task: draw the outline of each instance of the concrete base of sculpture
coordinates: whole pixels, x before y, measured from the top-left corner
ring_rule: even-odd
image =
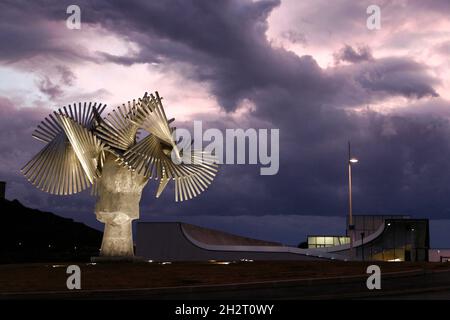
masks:
[[[127,215],[120,212],[115,212],[111,213],[105,212],[97,213],[97,219],[105,224],[104,233],[101,248],[101,256],[133,256],[134,254],[132,232],[132,220]]]
[[[94,263],[111,263],[118,262],[116,263],[129,262],[145,262],[149,259],[142,258],[144,257],[128,256],[99,256],[97,257],[91,257],[91,262]]]
[[[139,207],[142,191],[148,181],[148,179],[117,164],[114,156],[107,154],[102,172],[102,177],[97,182],[97,198],[95,211],[97,220],[105,224],[104,234],[100,251],[100,255],[104,261],[107,256],[112,260],[130,258],[134,257],[132,230],[132,221],[139,218]]]

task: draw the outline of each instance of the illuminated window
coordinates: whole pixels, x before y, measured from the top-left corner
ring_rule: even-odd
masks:
[[[316,248],[329,247],[347,244],[351,241],[349,237],[341,236],[342,237],[336,236],[308,236],[308,248]]]

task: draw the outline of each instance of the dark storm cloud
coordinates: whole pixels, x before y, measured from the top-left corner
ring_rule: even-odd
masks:
[[[0,139],[0,148],[2,163],[2,167],[0,168],[4,173],[8,171],[13,171],[17,168],[16,165],[22,163],[24,157],[32,155],[37,149],[33,142],[29,138],[31,135],[38,120],[47,113],[42,108],[18,108],[13,101],[4,97],[0,97],[0,126],[2,134],[2,139]]]
[[[79,1],[85,23],[97,24],[138,44],[140,48],[139,53],[128,56],[101,55],[108,61],[125,65],[146,62],[174,63],[180,61],[193,67],[183,75],[188,78],[208,84],[224,110],[233,111],[244,98],[256,104],[252,123],[269,122],[273,128],[280,128],[280,173],[275,176],[259,177],[259,168],[254,166],[224,166],[208,193],[181,206],[172,203],[173,190],[168,189],[159,201],[154,200],[155,185],[151,184],[145,192],[142,203],[142,213],[183,214],[242,215],[277,214],[311,214],[324,215],[343,214],[346,210],[346,143],[350,138],[361,162],[355,170],[355,208],[358,213],[408,213],[420,215],[445,216],[450,209],[449,191],[450,172],[447,160],[450,155],[448,122],[438,117],[407,115],[390,116],[369,112],[350,112],[344,108],[357,107],[395,97],[418,99],[438,96],[433,86],[438,82],[429,75],[426,67],[408,58],[369,59],[369,53],[358,50],[340,57],[346,61],[359,63],[328,70],[321,69],[312,56],[299,56],[280,48],[273,48],[265,37],[268,15],[278,5],[279,1],[135,1],[131,2]],[[49,37],[38,30],[30,30],[37,33],[31,44],[11,49],[6,57],[22,58],[54,50],[51,44],[37,39]],[[39,10],[37,1],[22,9],[29,14],[34,13],[37,20],[64,21],[66,3],[62,1]],[[18,137],[29,140],[29,130],[16,123]],[[24,111],[8,108],[5,117],[20,117]],[[26,37],[20,28],[11,27],[21,43]],[[72,203],[60,201],[61,210],[74,207]],[[17,163],[30,156],[28,151],[15,158]],[[25,142],[18,150],[28,150],[29,142]],[[1,35],[7,37],[8,29],[5,25]],[[70,47],[62,47],[62,52],[72,52]]]
[[[263,90],[286,90],[289,94],[302,95],[305,105],[328,103],[334,99],[334,90],[339,89],[339,97],[345,94],[346,88],[335,84],[342,80],[339,75],[325,75],[312,56],[299,57],[288,51],[273,48],[266,39],[267,17],[274,8],[279,5],[279,1],[225,1],[203,2],[194,1],[152,2],[145,1],[121,2],[82,2],[78,5],[82,8],[83,22],[101,25],[139,44],[141,52],[134,56],[118,56],[102,53],[103,58],[115,63],[129,64],[142,62],[179,61],[186,62],[194,67],[192,73],[185,75],[199,81],[204,81],[210,84],[222,107],[229,111],[235,109],[239,101]],[[424,68],[406,59],[397,58],[392,60],[388,59],[367,65],[365,71],[360,68],[349,69],[351,81],[356,80],[363,89],[417,97],[436,94],[430,85],[434,80],[426,76]],[[26,8],[28,13],[33,15],[38,22],[45,18],[63,22],[66,17],[65,11],[61,12],[65,5],[63,1],[46,7],[45,11],[35,2]],[[363,47],[356,51],[350,47],[346,47],[339,58],[355,61],[370,60],[370,51]],[[349,100],[355,99],[350,93]]]
[[[72,86],[76,78],[75,74],[67,67],[62,65],[59,65],[55,67],[60,76],[60,80],[64,85],[68,86]]]
[[[2,44],[2,50],[0,50],[0,62],[7,64],[24,64],[30,66],[49,63],[53,64],[58,61],[70,62],[72,63],[77,62],[90,61],[99,63],[104,60],[77,43],[77,38],[80,34],[66,28],[66,20],[68,16],[65,9],[72,3],[67,1],[47,1],[5,0],[0,2],[0,41]],[[41,60],[32,60],[37,58]]]
[[[0,33],[0,40],[3,44],[0,56],[3,61],[11,62],[30,57],[37,53],[47,52],[50,46],[45,39],[48,39],[48,34],[44,31],[40,29],[31,29],[30,31],[29,25],[24,24],[16,25],[3,21],[0,25],[1,30]]]
[[[74,74],[67,66],[58,65],[52,70],[47,70],[46,74],[41,76],[36,82],[37,87],[41,92],[49,97],[49,98],[54,99],[58,98],[64,95],[64,88],[72,86],[76,78]]]
[[[34,13],[36,3],[21,1],[2,1],[0,4],[0,41],[2,44],[2,49],[0,53],[0,60],[8,62],[12,62],[31,57],[38,53],[49,52],[55,48],[51,43],[50,30],[42,24],[42,20],[46,16],[42,13],[36,12],[37,16]]]
[[[421,98],[427,96],[437,97],[438,95],[432,85],[439,83],[436,79],[426,73],[426,68],[421,64],[405,59],[391,58],[379,59],[379,60],[372,64],[367,65],[367,68],[360,70],[357,79],[361,86],[366,89],[376,92],[380,91],[385,92],[391,95],[402,95],[406,97],[414,97]]]
[[[334,56],[337,63],[341,61],[353,63],[359,63],[359,62],[372,60],[373,58],[370,48],[366,46],[363,46],[357,47],[356,51],[352,46],[346,45],[338,51]]]
[[[450,2],[446,0],[431,0],[427,1],[415,0],[409,0],[408,2],[409,6],[408,7],[412,10],[410,11],[417,10],[423,10],[436,12],[444,14],[447,14],[450,10]]]
[[[37,193],[26,181],[21,174],[20,170],[30,158],[42,148],[42,143],[37,143],[35,139],[31,139],[31,135],[34,129],[41,119],[48,114],[48,110],[41,108],[20,108],[16,106],[15,102],[4,97],[0,97],[0,125],[2,136],[0,140],[0,156],[1,160],[0,173],[1,179],[8,182],[8,194],[18,197],[23,201],[31,201],[32,205],[40,206],[46,197],[40,199],[36,197]]]
[[[286,39],[295,44],[298,44],[307,45],[307,40],[305,34],[302,33],[294,30],[288,30],[282,33],[282,37]]]
[[[100,23],[138,43],[142,49],[138,55],[121,57],[104,55],[110,61],[127,65],[137,62],[179,61],[186,62],[194,67],[191,73],[185,75],[195,80],[207,82],[223,108],[228,111],[234,110],[240,101],[245,98],[255,99],[262,92],[284,93],[304,102],[301,109],[328,104],[335,104],[338,95],[340,104],[368,103],[383,96],[404,96],[411,97],[438,96],[432,86],[437,81],[429,76],[425,67],[407,58],[390,58],[374,60],[368,47],[360,47],[356,50],[347,46],[340,52],[339,59],[351,62],[365,62],[362,66],[349,67],[343,71],[323,73],[312,56],[300,57],[283,49],[273,48],[267,40],[265,35],[268,15],[279,3],[278,1],[231,1],[197,2],[183,1],[163,4],[142,2],[134,2],[125,8],[112,4],[107,10],[103,7],[93,7],[90,21]],[[111,24],[112,19],[119,23]]]
[[[356,64],[352,65],[336,67],[330,72],[336,86],[336,94],[330,98],[335,107],[346,107],[359,106],[381,101],[390,97],[401,96],[409,98],[438,97],[438,92],[432,87],[439,83],[439,80],[429,75],[429,71],[427,67],[408,58],[390,58],[374,59]]]
[[[51,98],[53,99],[58,97],[62,95],[63,91],[59,85],[53,83],[48,76],[44,76],[43,79],[40,79],[37,84],[38,89],[43,93],[47,95]]]

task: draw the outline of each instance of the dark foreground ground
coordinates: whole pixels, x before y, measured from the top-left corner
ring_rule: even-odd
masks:
[[[174,263],[170,264],[156,263],[120,263],[78,264],[81,269],[81,290],[68,290],[66,286],[67,275],[66,273],[67,263],[0,265],[0,298],[70,298],[97,299],[101,298],[124,299],[134,298],[143,299],[308,299],[383,298],[450,298],[450,264],[432,263],[373,263],[351,262],[279,262],[241,262],[225,264],[215,263]],[[366,270],[369,264],[379,264],[382,274],[382,290],[368,290],[366,286],[367,275]]]

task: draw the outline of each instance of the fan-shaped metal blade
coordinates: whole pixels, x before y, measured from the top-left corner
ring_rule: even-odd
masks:
[[[192,153],[192,159],[190,164],[183,163],[176,165],[169,159],[169,165],[179,172],[177,178],[175,178],[175,201],[181,201],[191,199],[207,189],[214,179],[218,171],[218,167],[216,158],[203,151],[194,151]]]
[[[105,156],[104,152],[105,150],[105,144],[87,129],[67,116],[58,114],[58,118],[67,137],[90,182],[93,183],[95,179],[100,177],[101,173],[99,169],[101,169],[103,165]]]
[[[174,147],[175,145],[172,136],[172,131],[169,125],[169,122],[167,118],[160,98],[158,92],[156,92],[154,97],[151,93],[149,97],[146,92],[144,96],[140,101],[140,106],[137,110],[136,116],[133,122],[141,128],[154,135],[166,143]]]
[[[165,178],[167,177],[162,177],[159,184],[156,195],[156,198],[160,198],[159,197],[162,193],[168,184],[170,180],[171,179]]]
[[[46,143],[51,142],[62,130],[61,126],[56,118],[56,114],[62,114],[72,119],[78,123],[89,129],[93,128],[96,121],[106,107],[106,104],[88,103],[83,103],[79,103],[62,107],[52,114],[47,117],[41,122],[33,133],[33,137]]]
[[[38,126],[33,135],[36,138],[48,144],[26,164],[21,170],[26,178],[38,188],[43,191],[58,195],[68,195],[77,193],[82,191],[89,187],[91,183],[85,172],[58,119],[59,115],[63,115],[72,118],[77,124],[92,128],[95,122],[105,108],[105,105],[95,103],[83,104],[79,103],[62,108],[45,118]]]
[[[138,133],[138,125],[134,123],[137,111],[140,105],[140,101],[136,102],[134,99],[133,102],[128,102],[128,105],[123,104],[123,107],[118,107],[110,113],[103,120],[99,122],[96,128],[96,134],[111,146],[115,148],[123,151],[127,150],[136,143],[136,137]]]
[[[191,163],[174,164],[170,156],[170,151],[168,153],[164,142],[160,141],[158,137],[150,135],[138,143],[124,154],[124,160],[126,164],[136,170],[138,173],[150,178],[160,179],[164,180],[160,184],[157,193],[157,198],[167,185],[167,180],[175,180],[175,201],[181,201],[191,199],[205,190],[213,180],[217,172],[217,166],[214,156],[208,155],[201,151],[192,151]]]
[[[71,147],[64,133],[60,133],[24,166],[22,171],[26,178],[39,189],[52,194],[61,195],[68,195],[77,193],[82,191],[89,187],[90,183],[75,153]]]

